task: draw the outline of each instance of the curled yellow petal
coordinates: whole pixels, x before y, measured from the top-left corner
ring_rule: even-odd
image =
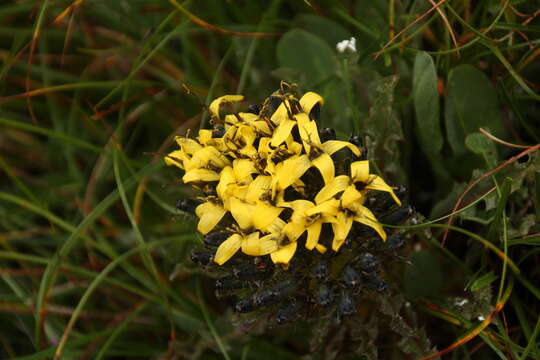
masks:
[[[205,235],[213,229],[225,215],[226,211],[222,206],[216,203],[210,202],[212,201],[208,201],[199,205],[195,210],[196,214],[199,218],[199,222],[197,228],[199,232]]]
[[[295,242],[306,230],[306,228],[304,224],[297,223],[293,222],[289,222],[283,227],[283,232],[291,242]]]
[[[233,217],[236,221],[240,228],[245,229],[251,228],[253,225],[253,218],[254,212],[253,214],[254,205],[249,204],[238,198],[234,197],[230,199],[230,211]]]
[[[272,180],[270,176],[258,175],[249,185],[248,190],[246,194],[246,201],[251,203],[255,203],[260,200],[264,195],[268,194],[271,189],[271,180]]]
[[[294,115],[297,122],[299,131],[306,153],[309,153],[312,145],[317,146],[317,147],[321,145],[320,139],[316,122],[309,119],[308,115],[304,113]]]
[[[253,225],[258,229],[262,231],[266,230],[268,226],[270,226],[283,210],[283,208],[278,208],[261,201],[258,201],[254,208],[252,216],[253,218]]]
[[[323,178],[325,184],[329,184],[333,180],[335,175],[335,171],[334,164],[332,159],[329,155],[325,153],[321,153],[319,156],[312,160],[313,166],[317,168],[320,172]]]
[[[351,169],[351,177],[353,180],[353,182],[362,182],[366,183],[368,181],[369,177],[369,162],[368,160],[364,160],[362,161],[358,161],[352,162],[350,167]]]
[[[365,186],[365,189],[369,189],[373,190],[382,191],[390,193],[390,194],[394,200],[398,205],[401,205],[401,201],[399,199],[395,194],[390,186],[386,184],[386,183],[383,179],[376,175],[371,174],[367,182],[368,185]]]
[[[257,172],[255,168],[252,160],[248,159],[235,159],[233,162],[233,168],[235,177],[238,182],[245,182],[246,178],[250,178],[251,179],[250,175]]]
[[[319,253],[324,254],[326,253],[327,249],[324,245],[320,244],[317,244],[315,247],[315,248]]]
[[[335,223],[332,223],[332,226],[334,234],[334,240],[333,238],[332,249],[337,252],[344,242],[352,227],[353,222],[353,218],[347,215],[342,212],[338,212]]]
[[[233,234],[222,243],[218,248],[214,257],[214,262],[220,265],[224,264],[227,261],[239,250],[242,244],[242,237],[238,234]]]
[[[276,171],[276,175],[280,189],[285,189],[294,183],[298,179],[311,167],[311,163],[307,155],[302,155],[298,156],[294,156],[288,159],[283,162],[281,167]]]
[[[217,181],[220,179],[220,175],[212,170],[204,169],[194,169],[186,172],[182,179],[184,183],[201,182],[208,182]]]
[[[306,92],[299,101],[302,108],[305,113],[309,114],[312,109],[315,105],[319,103],[321,106],[324,105],[324,99],[318,94],[314,92]]]
[[[329,140],[320,145],[322,146],[321,147],[325,153],[327,153],[330,155],[346,147],[350,149],[353,154],[359,157],[361,155],[361,151],[359,150],[357,146],[349,142],[343,141],[333,140]]]
[[[220,107],[222,103],[229,102],[238,102],[243,100],[245,96],[241,95],[226,95],[219,97],[212,101],[209,107],[211,113],[213,117],[215,117],[220,118],[219,113]]]
[[[196,141],[190,138],[184,137],[176,137],[175,139],[177,143],[185,153],[191,155],[200,150],[204,147]]]
[[[255,232],[247,236],[244,240],[242,247],[242,251],[246,254],[252,256],[260,256],[267,255],[277,250],[278,250],[278,240],[274,234],[269,234],[265,236],[259,238],[259,233]],[[256,236],[253,235],[256,234]]]
[[[334,178],[328,183],[319,191],[315,197],[315,203],[319,204],[331,198],[340,192],[344,191],[348,187],[350,183],[350,178],[345,175],[341,175]]]
[[[165,163],[169,166],[173,165],[178,167],[182,169],[184,169],[184,163],[188,161],[189,161],[189,159],[183,150],[176,150],[166,155],[164,159]]]
[[[294,255],[295,252],[297,248],[297,242],[293,242],[289,244],[272,253],[271,254],[271,258],[274,263],[277,264],[281,263],[282,264],[288,264]]]
[[[318,244],[322,227],[322,223],[319,222],[315,222],[315,223],[308,227],[307,232],[308,230],[308,233],[305,246],[308,250],[313,250]]]
[[[358,203],[362,204],[364,200],[364,198],[363,194],[359,191],[358,191],[354,185],[349,185],[345,190],[341,196],[341,206],[344,208],[348,208],[354,204]]]
[[[286,139],[286,138],[290,136],[293,128],[296,124],[296,121],[288,119],[286,119],[282,120],[279,125],[274,131],[272,138],[271,144],[274,148],[282,144]]]
[[[307,210],[306,213],[307,216],[312,216],[318,214],[322,214],[328,216],[334,216],[337,214],[339,207],[339,200],[332,198],[330,199],[325,201],[319,204],[318,204],[312,208]]]
[[[354,221],[356,221],[366,225],[374,229],[385,242],[387,237],[387,236],[383,228],[374,215],[369,209],[361,205],[358,205],[357,210],[356,216],[354,217]]]

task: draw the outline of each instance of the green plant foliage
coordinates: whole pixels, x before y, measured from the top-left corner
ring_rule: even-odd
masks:
[[[498,101],[496,92],[486,75],[471,65],[460,65],[450,71],[447,82],[445,110],[445,120],[448,139],[449,143],[456,155],[461,155],[466,151],[465,144],[465,138],[470,134],[476,131],[481,127],[487,127],[495,135],[499,137],[504,137],[505,132],[503,127],[499,101]]]
[[[437,2],[404,0],[345,1],[329,0],[291,1],[139,0],[20,0],[0,2],[0,359],[349,359],[390,360],[433,358],[479,360],[540,359],[540,179],[539,64],[540,28],[539,1],[453,1]],[[164,165],[163,157],[175,149],[175,136],[197,137],[199,129],[208,129],[220,122],[209,115],[210,100],[229,93],[247,96],[233,111],[259,103],[280,86],[281,79],[294,83],[299,93],[314,91],[323,96],[319,128],[334,127],[339,141],[352,139],[367,150],[371,173],[406,188],[403,202],[415,207],[412,219],[401,225],[384,224],[389,234],[399,234],[395,249],[368,239],[382,265],[376,268],[388,288],[376,294],[366,284],[358,285],[355,314],[331,321],[327,318],[278,326],[271,316],[242,318],[231,307],[238,299],[216,296],[215,278],[226,275],[222,268],[195,266],[190,252],[205,240],[196,232],[197,220],[177,200],[200,197],[201,191],[181,183],[182,173]],[[342,297],[341,261],[353,261],[361,242],[342,257],[334,257],[335,296]],[[345,151],[334,156],[336,170],[346,168],[351,155]],[[356,51],[337,52],[336,43],[356,38]],[[259,292],[264,284],[253,280],[248,291]],[[385,199],[364,199],[371,209]],[[308,275],[303,281],[315,290],[316,280]],[[380,206],[380,219],[393,213]],[[317,312],[332,314],[333,307]],[[318,307],[313,301],[304,310]]]
[[[276,54],[278,62],[281,67],[291,69],[299,74],[297,77],[305,87],[311,87],[316,85],[329,78],[335,71],[337,63],[333,52],[329,45],[318,37],[300,29],[294,29],[283,36],[278,42]]]

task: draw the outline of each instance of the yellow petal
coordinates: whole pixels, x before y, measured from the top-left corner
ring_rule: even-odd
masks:
[[[359,204],[356,215],[353,220],[366,225],[374,229],[385,242],[387,237],[385,232],[383,228],[374,215],[369,209]]]
[[[282,144],[286,139],[286,138],[290,136],[293,128],[296,124],[296,121],[291,120],[287,118],[280,122],[279,126],[276,128],[272,137],[271,146],[276,147]]]
[[[308,233],[305,246],[308,250],[313,250],[313,248],[315,248],[318,243],[322,227],[322,223],[318,222],[315,222],[315,223],[308,227],[308,230],[307,228]]]
[[[241,182],[246,181],[246,178],[250,177],[251,174],[256,173],[256,172],[253,161],[250,159],[235,159],[233,162],[233,168],[235,176],[238,182]]]
[[[185,137],[176,137],[175,139],[178,144],[185,153],[191,155],[200,150],[203,148],[198,142],[192,139]]]
[[[300,113],[295,115],[295,119],[297,120],[300,136],[302,140],[306,153],[310,152],[311,145],[317,146],[321,145],[321,143],[316,122],[309,119],[308,115],[304,113]]]
[[[224,264],[227,261],[239,250],[242,244],[242,237],[238,234],[233,234],[221,244],[218,248],[214,257],[214,262],[220,265]]]
[[[352,162],[350,167],[351,169],[351,177],[353,180],[353,182],[362,182],[366,183],[368,181],[369,177],[369,162],[368,160],[364,160],[362,161],[358,161]]]
[[[231,162],[218,150],[212,146],[207,146],[194,153],[190,161],[186,165],[186,170],[191,170],[191,169],[204,167],[211,163],[215,167],[222,168]]]
[[[281,233],[286,225],[285,221],[279,218],[276,218],[273,223],[269,226],[267,227],[266,231],[270,233]]]
[[[319,253],[323,254],[326,253],[327,249],[324,245],[319,244],[318,243],[315,247],[316,250],[320,252]]]
[[[266,137],[262,137],[259,141],[258,152],[261,157],[266,158],[268,155],[272,150],[270,147],[271,139],[272,138]]]
[[[206,169],[194,169],[186,172],[182,179],[184,183],[199,182],[208,182],[217,181],[220,179],[220,175],[213,171]]]
[[[342,212],[338,212],[336,216],[336,222],[332,224],[334,235],[333,243],[332,244],[332,249],[337,252],[344,242],[351,229],[353,222],[352,217],[348,216]]]
[[[236,179],[234,173],[234,172],[231,166],[226,166],[221,172],[219,182],[216,188],[216,190],[218,194],[221,199],[225,199],[228,195],[226,195],[230,189],[229,186],[236,183]]]
[[[328,183],[319,191],[315,197],[315,203],[319,204],[329,199],[330,199],[338,193],[345,190],[349,185],[351,179],[345,175],[341,175],[334,178]]]
[[[246,196],[246,201],[251,203],[255,203],[260,200],[263,195],[267,194],[271,189],[271,177],[267,176],[259,175],[249,185],[248,190]]]
[[[242,252],[246,254],[246,255],[255,256],[260,256],[260,246],[259,237],[260,233],[258,232],[253,232],[242,239]]]
[[[284,233],[291,242],[295,242],[306,230],[306,227],[302,224],[291,222],[289,222],[284,226],[283,231]]]
[[[253,223],[253,214],[254,205],[249,204],[233,196],[230,201],[230,211],[240,228],[245,229],[252,227]]]
[[[329,184],[333,180],[335,175],[335,171],[334,164],[332,159],[329,155],[325,153],[321,153],[318,157],[312,160],[312,165],[316,167],[320,172],[323,178],[325,184]]]
[[[334,140],[329,140],[322,144],[321,146],[322,150],[330,155],[345,147],[348,147],[351,151],[355,155],[359,157],[361,155],[361,151],[359,150],[357,146],[349,142]]]
[[[167,155],[164,159],[165,162],[167,166],[173,165],[178,167],[182,169],[184,169],[184,163],[189,160],[189,159],[183,150],[175,150]]]
[[[221,118],[219,116],[219,110],[222,103],[227,102],[238,102],[243,100],[245,96],[241,95],[226,95],[217,98],[213,100],[209,107],[211,113],[213,117]]]
[[[392,188],[388,185],[386,183],[383,179],[376,175],[371,174],[367,182],[368,185],[365,186],[365,189],[368,189],[382,191],[390,193],[390,194],[394,200],[398,205],[401,205],[401,201],[399,199],[394,193]]]
[[[253,218],[253,225],[258,229],[262,231],[266,231],[267,227],[272,224],[279,215],[283,210],[283,208],[278,208],[261,201],[259,201],[256,205],[253,210],[253,214],[251,214]]]
[[[195,210],[196,214],[200,219],[197,227],[198,231],[204,235],[211,231],[219,222],[223,217],[225,215],[226,211],[221,205],[208,201],[198,206]]]
[[[284,161],[282,166],[276,171],[276,175],[280,189],[284,190],[292,184],[298,179],[311,167],[311,163],[307,155],[301,155],[299,156],[294,156]]]
[[[276,264],[280,263],[283,264],[288,264],[294,255],[295,252],[297,247],[297,242],[293,242],[289,244],[272,253],[271,252],[271,257],[272,261]]]
[[[268,135],[272,134],[272,131],[268,125],[268,124],[266,121],[262,120],[258,121],[255,121],[249,124],[256,130],[256,132]]]
[[[269,234],[259,238],[255,241],[252,239],[246,238],[245,242],[242,246],[242,250],[245,254],[253,256],[261,256],[266,255],[278,250],[278,240],[279,236],[275,234]]]
[[[205,145],[212,141],[213,139],[213,131],[208,129],[200,129],[199,131],[198,140],[200,144]]]
[[[276,125],[278,125],[284,120],[289,118],[287,109],[285,105],[286,102],[288,107],[290,105],[289,104],[288,100],[286,100],[282,102],[281,103],[276,110],[272,115],[270,119]]]
[[[308,210],[313,208],[315,205],[311,202],[307,200],[296,200],[289,203],[289,207],[293,208],[293,213],[291,219],[292,222],[296,222],[297,223],[302,224],[306,221],[307,213]]]
[[[309,114],[313,107],[318,103],[322,106],[323,104],[324,106],[324,100],[319,94],[312,92],[306,92],[299,101],[302,108],[305,113]]]
[[[344,208],[348,208],[354,204],[359,203],[357,204],[362,204],[364,200],[364,197],[361,192],[360,192],[356,189],[354,185],[349,185],[345,190],[341,196],[341,206]]]
[[[339,200],[332,198],[328,200],[321,203],[306,211],[306,215],[311,216],[315,215],[316,214],[323,214],[331,216],[335,216],[337,214],[339,207]]]

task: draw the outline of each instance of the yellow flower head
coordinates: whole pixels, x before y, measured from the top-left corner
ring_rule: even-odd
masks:
[[[269,256],[274,263],[287,267],[300,245],[323,254],[329,249],[337,252],[356,229],[371,228],[380,239],[387,240],[385,230],[365,202],[371,192],[388,193],[395,203],[400,204],[400,200],[382,178],[370,172],[369,161],[364,159],[361,149],[351,142],[332,139],[321,135],[317,119],[320,106],[324,104],[323,97],[313,92],[308,92],[298,99],[293,93],[282,88],[258,106],[247,111],[223,114],[222,104],[241,102],[245,98],[240,95],[228,95],[217,98],[208,106],[215,125],[215,130],[201,130],[197,138],[177,137],[178,148],[165,157],[165,163],[184,169],[183,182],[191,184],[206,192],[194,213],[199,218],[198,231],[204,234],[220,232],[229,234],[217,247],[213,261],[221,266],[240,251],[249,256]],[[330,235],[322,229],[330,229]]]

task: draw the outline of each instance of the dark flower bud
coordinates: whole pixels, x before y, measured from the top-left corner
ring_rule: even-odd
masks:
[[[317,294],[316,302],[320,305],[322,306],[326,306],[332,303],[333,303],[335,296],[334,297],[334,292],[332,287],[325,283],[323,283],[319,288]]]
[[[316,264],[313,268],[312,272],[313,276],[314,277],[319,280],[323,280],[329,276],[329,266],[327,261],[323,260],[322,260]]]
[[[361,269],[365,272],[372,272],[376,270],[378,266],[379,262],[376,256],[368,252],[366,252],[359,255],[357,262]]]
[[[195,215],[195,208],[202,203],[202,201],[197,199],[187,198],[183,199],[181,199],[177,201],[176,206],[177,209],[183,212],[188,213],[192,215]]]
[[[220,124],[216,126],[215,126],[212,132],[212,137],[215,138],[220,138],[224,136],[225,132],[225,128]]]
[[[193,251],[191,254],[191,258],[192,262],[198,264],[203,265],[205,266],[210,264],[213,263],[214,256],[214,252],[206,251]]]
[[[385,281],[380,278],[375,274],[370,274],[365,277],[365,284],[366,288],[373,290],[379,293],[383,292],[387,289],[387,285]]]
[[[348,265],[344,268],[342,275],[342,280],[343,284],[347,287],[353,288],[359,285],[360,283],[360,277],[358,273],[352,266]]]
[[[222,291],[233,290],[247,287],[248,285],[247,283],[239,281],[235,278],[231,276],[227,276],[216,280],[215,285],[216,289]]]
[[[343,315],[351,315],[355,313],[356,311],[356,305],[352,295],[348,292],[343,292],[339,300],[338,308],[338,312]]]
[[[336,134],[334,129],[332,128],[323,128],[319,130],[319,134],[321,142],[325,142],[331,140],[336,140]]]
[[[262,104],[251,104],[248,106],[247,113],[251,113],[257,115],[259,114],[262,108]]]
[[[237,278],[241,280],[258,280],[267,278],[273,274],[273,268],[267,266],[263,266],[247,265],[249,266],[233,267],[233,275]]]
[[[204,236],[204,240],[203,240],[206,245],[211,246],[217,247],[224,241],[232,234],[231,232],[223,231],[213,231]]]
[[[243,299],[238,302],[237,303],[235,307],[236,312],[241,313],[246,313],[251,312],[255,310],[255,307],[253,301],[251,297],[249,297]]]
[[[302,307],[302,301],[297,298],[293,299],[278,311],[276,317],[276,321],[279,325],[283,325],[289,322],[296,320],[300,315]]]

